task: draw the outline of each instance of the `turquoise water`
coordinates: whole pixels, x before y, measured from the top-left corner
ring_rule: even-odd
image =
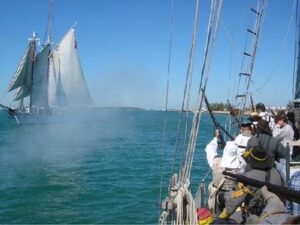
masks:
[[[24,119],[25,124],[17,126],[14,121],[6,117],[1,116],[0,142],[0,223],[103,223],[107,224],[124,223],[139,223],[144,224],[157,223],[159,210],[158,202],[160,185],[162,136],[164,112],[135,110],[98,110],[86,114],[35,119],[37,120]],[[200,179],[207,173],[208,169],[203,149],[205,145],[213,135],[213,128],[208,114],[203,114],[200,133],[194,159],[194,168],[192,172],[192,189],[195,193]],[[169,177],[173,156],[179,113],[171,112],[168,116],[168,125],[164,169],[164,198]],[[220,116],[221,121],[226,117]]]

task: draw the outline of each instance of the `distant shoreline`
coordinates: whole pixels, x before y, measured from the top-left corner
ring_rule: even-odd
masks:
[[[228,111],[213,111],[213,113],[218,114],[230,114],[230,112]],[[207,111],[206,110],[206,112],[207,112]]]

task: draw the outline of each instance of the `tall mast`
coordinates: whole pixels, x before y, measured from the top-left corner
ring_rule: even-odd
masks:
[[[33,52],[33,56],[32,54],[33,62],[34,62],[36,55],[36,41],[40,40],[36,37],[36,33],[34,32],[33,31],[32,38],[29,39],[30,43],[31,41],[31,46],[32,44],[34,49]],[[32,111],[32,94],[30,94],[29,109],[31,113]],[[32,70],[31,79],[31,83],[33,83],[33,75],[34,67],[34,63],[32,63]],[[32,85],[31,87],[31,93],[32,91]],[[22,100],[22,105],[23,103],[23,98]]]
[[[47,38],[46,43],[52,43],[53,39],[53,15],[54,13],[53,8],[54,4],[54,0],[50,0],[49,13],[48,18],[46,38]]]
[[[300,56],[300,33],[299,8],[299,1],[297,0],[296,11],[296,33],[295,52],[295,59],[294,79],[294,87],[293,91],[294,97],[294,101],[300,98],[300,62],[299,64]],[[295,80],[295,76],[296,74],[296,78]]]

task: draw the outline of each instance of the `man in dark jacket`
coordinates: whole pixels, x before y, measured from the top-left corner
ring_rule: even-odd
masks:
[[[256,136],[258,141],[259,147],[272,157],[278,162],[286,157],[286,154],[284,146],[280,143],[280,141],[272,136],[272,132],[268,125],[269,123],[265,120],[260,120],[257,122],[256,129]]]
[[[284,182],[278,170],[273,167],[274,163],[274,158],[259,146],[258,138],[253,137],[248,141],[247,150],[247,154],[245,154],[245,158],[249,166],[243,176],[254,179],[264,182],[268,182],[276,185],[283,186]],[[226,205],[223,211],[220,215],[220,218],[225,219],[230,217],[242,204],[244,201],[244,215],[260,215],[264,207],[264,203],[262,195],[260,189],[250,186],[246,186],[241,183],[238,183],[236,190],[228,193],[225,197],[226,201]]]

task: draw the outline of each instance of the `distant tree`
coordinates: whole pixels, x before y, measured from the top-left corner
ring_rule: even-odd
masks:
[[[225,103],[212,103],[211,102],[210,107],[212,111],[227,111],[228,109],[228,105],[227,103],[223,104]]]

